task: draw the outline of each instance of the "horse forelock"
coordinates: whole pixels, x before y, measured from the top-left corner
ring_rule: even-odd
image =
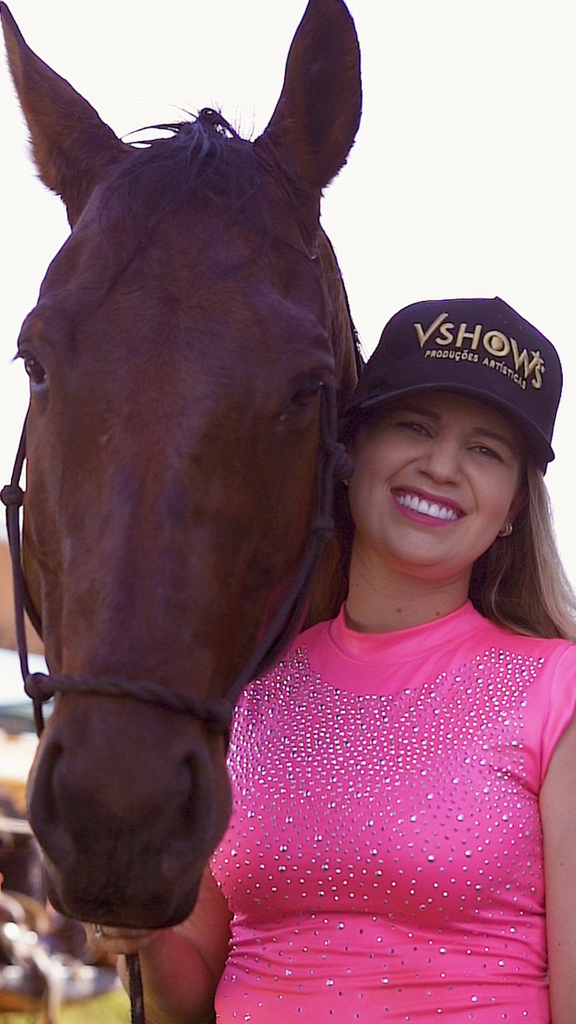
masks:
[[[198,192],[225,207],[236,215],[245,217],[265,228],[259,195],[261,173],[250,143],[234,133],[231,137],[216,124],[203,120],[201,115],[194,120],[154,127],[173,132],[170,137],[152,138],[144,143],[132,143],[133,157],[122,163],[105,184],[99,196],[98,219],[105,238],[112,242],[117,231],[123,232],[122,246],[141,245],[152,233],[156,224],[166,215],[185,207]]]
[[[93,304],[99,295],[109,292],[134,261],[149,248],[164,221],[184,215],[200,200],[199,210],[213,209],[215,215],[202,216],[197,230],[214,232],[214,237],[206,239],[205,251],[223,250],[228,229],[239,226],[249,247],[243,253],[251,259],[264,256],[275,239],[309,258],[316,246],[310,244],[309,209],[290,175],[262,160],[262,150],[239,136],[223,118],[211,111],[203,111],[195,120],[152,126],[150,130],[170,130],[171,137],[157,137],[131,144],[133,151],[130,158],[121,162],[97,188],[71,236],[87,239],[90,250],[95,245],[100,255],[89,268],[93,286],[85,296],[77,295],[72,298],[73,305]],[[99,283],[93,278],[97,262],[100,266]],[[315,219],[314,236],[319,232],[319,222]]]

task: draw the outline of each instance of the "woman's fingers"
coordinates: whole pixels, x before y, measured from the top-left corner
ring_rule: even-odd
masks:
[[[154,929],[137,929],[119,928],[88,923],[84,923],[88,941],[96,949],[115,955],[135,953],[147,946],[162,934],[162,930]]]

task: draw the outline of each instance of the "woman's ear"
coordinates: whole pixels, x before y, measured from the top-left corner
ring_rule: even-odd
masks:
[[[523,481],[519,486],[512,501],[505,521],[497,536],[506,538],[510,536],[513,530],[516,519],[521,511],[528,506],[529,496],[528,484]]]

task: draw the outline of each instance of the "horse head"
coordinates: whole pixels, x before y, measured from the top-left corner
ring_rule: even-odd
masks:
[[[163,928],[184,918],[194,904],[202,869],[227,825],[230,801],[223,737],[197,718],[130,698],[130,688],[148,680],[174,695],[212,701],[224,698],[249,661],[299,572],[315,512],[321,394],[336,386],[344,402],[355,383],[355,349],[343,287],[333,253],[319,226],[320,193],[346,161],[360,117],[359,51],[353,23],[341,0],[311,0],[290,49],[281,96],[266,131],[252,143],[240,138],[220,115],[208,110],[142,149],[121,142],[82,97],[29,49],[4,3],[1,7],[11,71],[31,135],[34,158],[42,181],[64,199],[72,231],[47,271],[36,306],[24,322],[17,347],[30,378],[31,398],[26,431],[28,464],[24,524],[24,571],[41,622],[50,672],[56,677],[123,678],[128,689],[121,698],[102,692],[61,692],[40,744],[27,794],[31,823],[45,854],[50,897],[57,908],[71,916],[108,924]]]

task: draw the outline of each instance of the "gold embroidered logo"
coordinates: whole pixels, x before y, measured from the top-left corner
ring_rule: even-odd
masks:
[[[415,323],[414,327],[420,348],[425,350],[425,357],[434,358],[449,358],[457,361],[478,362],[507,376],[525,390],[528,380],[533,388],[540,389],[545,366],[539,351],[521,350],[516,340],[497,330],[487,330],[480,324],[475,325],[473,330],[468,330],[468,324],[462,323],[457,327],[448,320],[450,314],[446,312],[439,315],[425,331],[421,323]]]

